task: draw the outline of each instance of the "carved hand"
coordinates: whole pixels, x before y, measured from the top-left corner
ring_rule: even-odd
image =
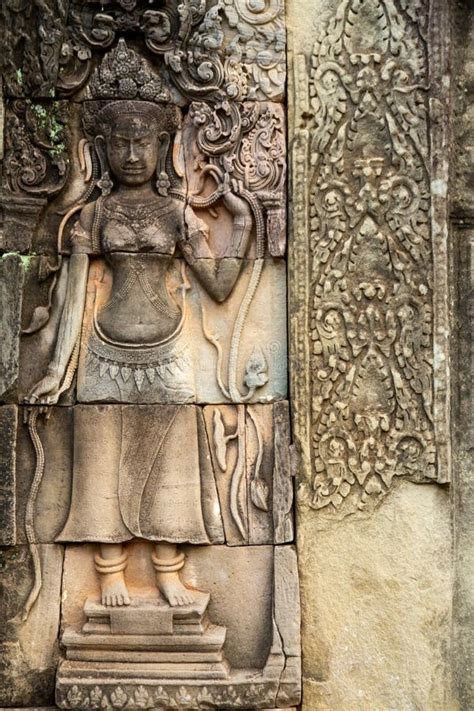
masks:
[[[250,209],[247,203],[234,192],[231,187],[229,174],[225,173],[222,185],[220,186],[222,191],[222,198],[225,205],[231,214],[235,216],[243,216],[247,217],[251,215]],[[234,185],[234,191],[238,185]]]
[[[62,379],[59,374],[53,373],[48,373],[45,377],[40,380],[33,388],[29,394],[25,399],[26,402],[32,404],[56,404],[59,398],[59,391]]]

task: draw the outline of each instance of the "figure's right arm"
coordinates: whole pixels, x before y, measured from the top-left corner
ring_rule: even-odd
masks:
[[[73,245],[73,252],[69,260],[68,278],[65,298],[59,325],[57,340],[53,358],[48,366],[46,375],[34,387],[25,400],[32,404],[55,404],[58,400],[62,383],[75,346],[80,336],[83,318],[86,295],[89,261],[88,250],[85,246],[85,237],[88,233],[87,226],[89,214],[81,214],[80,222],[75,229],[79,238]]]

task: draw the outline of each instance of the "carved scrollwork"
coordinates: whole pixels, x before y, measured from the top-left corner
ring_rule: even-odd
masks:
[[[197,131],[196,144],[201,153],[198,160],[203,177],[208,173],[220,176],[227,174],[240,186],[242,193],[261,215],[266,210],[267,223],[266,230],[271,253],[276,256],[283,254],[285,248],[284,189],[286,174],[286,153],[283,114],[278,104],[261,102],[232,102],[226,101],[210,105],[204,102],[193,102],[190,107],[190,117]]]
[[[100,8],[93,2],[74,2],[69,10],[68,36],[64,39],[61,50],[61,67],[59,85],[63,91],[69,92],[83,85],[92,68],[91,58],[94,51],[111,47],[119,36],[132,32],[141,35],[147,48],[153,53],[162,57],[174,84],[187,100],[203,99],[221,101],[226,97],[234,100],[255,99],[282,99],[285,75],[285,38],[282,0],[268,0],[257,2],[220,3],[213,5],[206,0],[187,0],[179,4],[166,0],[156,10],[143,0],[136,2],[112,2]]]
[[[251,79],[248,98],[275,100],[281,97],[284,91],[285,71],[285,37],[283,0],[224,0],[223,11],[230,27],[235,33],[226,52],[237,61],[243,63]]]
[[[29,101],[15,100],[9,104],[7,111],[4,172],[6,186],[12,193],[36,196],[43,196],[55,194],[63,187],[67,175],[68,161],[66,143],[66,106],[60,102],[41,104]]]
[[[315,44],[311,58],[308,105],[304,108],[312,134],[305,135],[310,154],[308,219],[310,230],[310,309],[312,420],[312,479],[308,488],[303,484],[300,495],[313,509],[332,508],[347,513],[373,505],[388,491],[396,475],[420,481],[436,478],[433,443],[433,257],[429,223],[428,128],[426,47],[412,13],[383,0],[341,2],[325,31]]]

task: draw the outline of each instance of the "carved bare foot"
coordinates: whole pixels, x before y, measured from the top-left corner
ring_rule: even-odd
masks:
[[[102,574],[100,580],[101,584],[102,604],[106,606],[122,606],[130,604],[130,597],[125,582],[123,572],[121,571],[116,573]]]
[[[99,574],[102,604],[106,606],[122,606],[130,604],[130,597],[125,583],[124,572],[127,562],[127,554],[124,550],[122,544],[101,544],[100,549],[100,555],[96,552],[94,559],[96,569]]]
[[[156,579],[158,588],[171,606],[182,606],[190,604],[194,601],[195,597],[193,592],[185,587],[179,576],[179,572],[184,565],[185,557],[184,552],[179,552],[177,546],[174,544],[164,542],[156,544],[155,550],[152,554],[152,562],[156,572]]]
[[[178,572],[156,572],[157,586],[168,602],[172,606],[182,606],[190,604],[194,601],[195,597],[193,592],[187,588],[185,586],[180,580]]]

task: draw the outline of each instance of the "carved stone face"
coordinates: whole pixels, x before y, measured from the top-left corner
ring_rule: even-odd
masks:
[[[112,172],[115,177],[122,185],[129,186],[141,185],[149,181],[155,173],[159,154],[159,138],[155,123],[141,116],[129,115],[123,115],[117,119],[106,141],[108,161]]]

